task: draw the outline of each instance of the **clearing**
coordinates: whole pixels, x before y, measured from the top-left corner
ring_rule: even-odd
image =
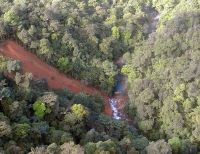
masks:
[[[104,113],[110,116],[112,116],[112,110],[109,103],[109,99],[108,95],[104,92],[92,87],[84,85],[81,81],[73,79],[60,72],[55,68],[45,63],[41,60],[35,55],[30,52],[26,51],[24,48],[19,45],[14,41],[9,40],[0,44],[0,53],[4,56],[20,61],[21,61],[22,67],[22,71],[23,73],[27,72],[31,72],[32,73],[34,78],[37,79],[46,79],[49,87],[53,89],[62,89],[66,88],[72,91],[73,92],[78,93],[82,92],[89,95],[99,95],[103,97],[104,99]]]

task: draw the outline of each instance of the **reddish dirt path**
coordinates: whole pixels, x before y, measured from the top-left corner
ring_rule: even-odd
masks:
[[[46,79],[48,83],[48,86],[53,89],[62,89],[66,88],[76,93],[82,92],[87,94],[90,95],[99,95],[103,97],[105,103],[104,107],[104,111],[107,115],[112,116],[112,111],[109,102],[109,98],[106,93],[103,92],[95,88],[84,85],[78,80],[72,79],[61,73],[56,69],[40,60],[39,58],[30,52],[26,51],[23,47],[19,46],[16,42],[12,41],[5,41],[4,43],[0,44],[0,53],[5,56],[13,59],[21,61],[22,65],[22,69],[23,73],[27,72],[31,72],[32,73],[34,78],[37,79]]]

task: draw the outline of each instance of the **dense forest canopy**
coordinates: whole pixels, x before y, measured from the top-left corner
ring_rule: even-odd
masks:
[[[95,1],[91,0],[82,2],[72,0],[66,1],[46,0],[42,1],[22,0],[17,0],[12,2],[2,1],[1,12],[0,10],[2,27],[1,28],[1,36],[9,34],[16,38],[25,46],[30,49],[43,59],[57,67],[62,71],[71,75],[76,78],[86,80],[90,84],[99,86],[105,90],[110,91],[114,83],[113,78],[117,71],[113,62],[127,51],[131,51],[134,47],[134,45],[141,41],[147,34],[147,15],[143,10],[143,2],[131,1],[127,2]]]
[[[136,124],[133,126],[125,120],[115,120],[103,114],[103,100],[99,97],[86,95],[82,93],[76,94],[66,89],[60,90],[50,90],[45,80],[35,80],[30,73],[22,74],[20,62],[15,60],[0,56],[0,153],[11,154],[15,153],[46,154],[80,154],[84,153],[89,154],[172,154],[196,154],[200,153],[200,0],[86,0],[82,1],[66,0],[0,0],[0,40],[13,39],[47,63],[57,68],[62,72],[76,79],[82,80],[85,84],[98,87],[110,94],[115,83],[115,76],[119,73],[127,75],[129,102],[124,110]],[[121,69],[116,63],[122,57],[125,64]],[[15,73],[14,80],[9,79],[5,72]]]
[[[165,8],[163,8],[164,12],[161,12],[161,17],[160,26],[157,33],[152,34],[147,40],[143,41],[142,45],[136,47],[133,53],[126,53],[123,58],[126,59],[126,65],[122,68],[122,72],[128,75],[130,103],[127,110],[131,116],[136,117],[140,129],[152,140],[157,140],[161,138],[166,138],[171,145],[174,153],[189,153],[186,145],[193,144],[191,149],[195,154],[199,146],[199,125],[199,111],[200,81],[200,48],[199,44],[200,40],[200,20],[199,5],[191,6],[192,11],[184,12],[179,13],[179,7],[183,5],[183,1],[169,9],[176,13],[171,16],[169,12],[168,15],[169,20],[166,20]],[[190,8],[190,5],[185,8],[186,9]]]

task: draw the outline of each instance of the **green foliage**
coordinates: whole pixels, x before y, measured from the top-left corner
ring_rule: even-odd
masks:
[[[170,139],[169,138],[168,142],[171,146],[173,153],[179,153],[180,152],[181,144],[182,144],[181,141],[178,137],[174,137]]]
[[[125,75],[127,75],[129,80],[132,81],[137,78],[139,78],[140,74],[139,71],[135,70],[137,69],[132,68],[132,66],[128,65],[124,65],[121,70],[121,74],[122,73]]]
[[[34,111],[35,116],[36,116],[40,119],[42,119],[45,115],[46,114],[51,112],[51,110],[45,106],[45,104],[41,101],[36,101],[33,105],[33,109],[35,112]]]
[[[24,139],[25,138],[30,134],[31,130],[31,126],[29,124],[25,123],[21,124],[14,124],[13,129],[14,134],[16,137],[17,138]]]
[[[129,29],[125,29],[123,33],[123,39],[126,45],[128,45],[130,41],[132,34],[132,33]]]
[[[20,87],[22,91],[26,91],[26,92],[30,91],[31,86],[31,82],[33,78],[32,74],[30,73],[21,74],[17,72],[15,75],[15,80],[16,84]]]
[[[170,101],[171,99],[172,98],[168,98],[164,103],[163,107],[161,109],[161,118],[163,122],[162,124],[162,128],[169,137],[172,137],[176,135],[184,136],[188,133],[186,128],[185,130],[184,128],[184,124],[185,122],[182,115],[178,111],[178,104],[172,101]]]
[[[58,112],[59,108],[59,103],[58,96],[53,92],[46,92],[38,99],[45,104],[46,110],[45,112],[52,113],[50,114],[55,116]]]
[[[35,53],[44,61],[56,67],[61,71],[70,75],[74,78],[79,79],[88,85],[94,85],[110,93],[115,82],[114,77],[119,71],[115,63],[123,54],[127,52],[123,57],[126,63],[120,71],[127,76],[130,100],[127,109],[134,119],[141,133],[145,133],[145,137],[138,135],[134,128],[129,126],[127,122],[114,120],[104,115],[100,114],[103,109],[103,101],[98,98],[91,97],[81,94],[73,94],[67,91],[60,94],[54,93],[43,87],[41,81],[33,81],[33,77],[29,74],[21,75],[16,72],[15,83],[10,80],[1,80],[0,87],[0,111],[4,112],[0,116],[0,153],[29,153],[67,153],[77,154],[88,153],[136,153],[165,154],[178,153],[195,154],[199,152],[200,140],[200,75],[199,71],[200,51],[200,29],[199,15],[200,7],[199,0],[121,0],[117,1],[101,0],[76,1],[42,0],[35,1],[27,0],[0,0],[0,39],[12,38],[21,42],[24,47]],[[0,57],[0,72],[8,71],[12,73],[20,70],[19,61],[13,61]],[[156,142],[150,143],[146,137]],[[74,144],[72,140],[85,147]],[[16,144],[12,139],[16,140],[21,139]],[[160,18],[156,29],[157,18]],[[159,139],[167,139],[167,143]],[[40,121],[45,117],[45,121]],[[37,147],[31,149],[33,145]]]
[[[172,151],[170,145],[163,140],[159,140],[155,142],[151,142],[147,148],[146,147],[147,154],[172,154]]]
[[[136,44],[142,41],[142,39],[147,37],[147,33],[145,33],[145,28],[149,24],[146,18],[147,14],[143,8],[143,4],[147,4],[151,8],[149,0],[135,1],[130,0],[126,1],[102,1],[90,0],[81,2],[72,0],[59,2],[51,0],[49,1],[44,1],[40,0],[33,3],[32,1],[16,1],[2,1],[1,4],[0,21],[1,25],[0,32],[0,36],[4,37],[6,33],[10,34],[9,37],[15,38],[22,42],[24,46],[34,52],[45,61],[57,67],[62,71],[71,75],[76,78],[91,81],[91,79],[96,80],[90,84],[97,86],[99,86],[107,91],[111,92],[110,83],[113,79],[113,76],[108,77],[105,72],[103,72],[104,67],[100,64],[106,61],[111,62],[121,57],[124,52],[127,51],[131,52]],[[91,77],[91,71],[99,70],[102,74]],[[99,62],[97,66],[93,61],[98,60]],[[49,10],[49,8],[54,8],[56,11]],[[78,60],[81,64],[77,66],[77,62]],[[108,83],[106,78],[110,78]],[[110,70],[116,72],[116,70]]]
[[[12,95],[11,90],[7,87],[2,87],[0,93],[0,99],[7,98],[11,97]]]
[[[52,50],[50,43],[48,39],[43,38],[43,39],[40,40],[40,44],[39,45],[40,49],[40,53],[38,53],[45,56],[45,58],[46,58],[50,60],[50,59],[52,56],[52,52],[53,48]]]
[[[184,140],[190,139],[190,142],[183,143],[192,149],[199,144],[199,100],[198,98],[200,93],[199,89],[200,87],[199,80],[200,74],[195,71],[198,67],[199,63],[198,55],[199,51],[199,45],[197,45],[198,40],[196,34],[199,38],[199,28],[195,28],[200,26],[199,17],[200,15],[196,8],[200,9],[198,5],[192,8],[191,5],[198,4],[196,0],[189,4],[185,0],[173,1],[152,1],[154,5],[159,6],[161,27],[155,34],[144,41],[138,46],[136,46],[133,53],[124,55],[123,57],[126,63],[121,70],[121,72],[127,75],[129,84],[129,92],[130,102],[128,106],[128,112],[132,113],[136,112],[135,120],[137,121],[139,127],[150,139],[155,140],[162,138],[170,141],[169,143],[172,147],[174,153],[182,153],[181,148]],[[190,11],[183,13],[181,6]],[[169,14],[169,17],[164,18],[162,17]],[[182,4],[188,4],[188,9],[187,7]],[[190,41],[194,36],[194,41]],[[193,42],[192,45],[188,42]]]
[[[16,142],[12,140],[10,140],[5,146],[5,153],[23,153],[23,149],[19,146],[18,146]]]
[[[112,42],[113,41],[111,37],[107,37],[109,38],[104,38],[100,44],[99,45],[100,51],[104,54],[105,54],[111,57],[112,56],[110,56],[112,51],[113,51],[113,50],[112,46],[111,48]]]
[[[184,101],[184,94],[185,88],[186,90],[185,84],[181,84],[175,89],[174,94],[175,95],[173,99],[175,100],[173,101],[181,102],[179,101]]]
[[[78,102],[82,104],[84,106],[88,108],[92,111],[99,113],[101,113],[103,109],[103,98],[98,96],[88,96],[82,93],[77,93],[79,94],[75,94],[73,98],[73,102]]]
[[[83,143],[86,144],[90,142],[97,143],[99,141],[105,141],[109,139],[109,138],[108,134],[107,136],[105,132],[100,133],[100,132],[95,131],[95,129],[92,129],[88,131],[85,136],[83,140]]]
[[[7,68],[7,62],[6,58],[5,58],[2,56],[0,56],[0,72],[2,72],[6,70]]]
[[[147,138],[142,136],[139,137],[133,140],[133,146],[134,146],[136,150],[143,150],[147,145],[148,147],[149,142]]]
[[[12,60],[4,58],[5,57],[0,57],[0,63],[1,61],[0,70],[1,72],[6,71],[10,72],[8,73],[19,71],[21,66],[20,62],[16,60]]]
[[[121,38],[120,37],[120,31],[118,27],[114,26],[115,27],[112,27],[111,31],[112,29],[112,36],[117,39]]]
[[[93,127],[98,130],[96,131],[103,132],[107,132],[105,133],[112,137],[119,139],[121,139],[128,129],[128,127],[127,127],[125,122],[124,121],[120,121],[114,120],[109,117],[105,115],[101,114],[100,116],[99,114],[98,120],[93,126]]]
[[[30,150],[29,154],[50,154],[59,153],[60,151],[60,147],[55,143],[53,143],[51,144],[46,147],[45,146],[41,146],[35,147],[36,148],[31,147],[31,152]]]
[[[70,71],[71,70],[71,66],[68,58],[66,57],[61,57],[60,59],[59,57],[57,64],[59,69],[64,72],[66,73]]]
[[[6,136],[10,135],[12,131],[11,128],[10,123],[8,117],[4,116],[4,115],[1,111],[0,114],[0,137]]]
[[[50,128],[48,127],[50,127],[47,121],[39,121],[41,122],[36,122],[32,123],[31,128],[31,138],[37,143],[39,142],[37,141],[43,137],[41,136],[48,134]]]
[[[198,0],[194,0],[190,2],[189,2],[186,0],[173,1],[167,0],[160,0],[162,1],[157,0],[153,0],[152,2],[153,4],[157,9],[160,13],[160,23],[158,28],[160,31],[163,30],[164,26],[165,26],[166,22],[172,19],[178,14],[183,12],[198,11],[199,11],[200,7],[200,4]],[[186,21],[184,24],[188,24]]]
[[[50,128],[49,135],[48,133],[48,138],[47,142],[50,143],[58,143],[56,144],[60,145],[66,142],[73,141],[73,139],[71,135],[71,134],[61,130],[57,130],[54,128]]]
[[[65,143],[60,146],[60,152],[61,154],[65,154],[67,150],[68,153],[75,154],[84,154],[84,150],[83,147],[82,147],[79,145],[74,144],[74,142],[67,142],[69,143]]]
[[[145,132],[150,131],[148,130],[152,130],[154,122],[153,120],[145,120],[140,122],[139,123],[139,128]]]
[[[85,147],[85,153],[88,154],[95,154],[106,153],[115,154],[117,152],[116,148],[117,148],[116,144],[111,140],[108,140],[103,142],[101,141],[100,141],[96,143],[89,142]]]
[[[11,101],[6,101],[3,106],[5,105],[4,111],[7,112],[7,116],[8,114],[11,120],[16,120],[21,117],[21,119],[23,115],[23,111],[26,107],[27,103],[24,101],[20,101],[22,102],[17,101],[11,102],[13,101],[9,102]],[[7,104],[8,108],[6,110],[6,106]]]
[[[86,133],[86,129],[85,124],[86,126],[85,116],[87,115],[87,111],[85,109],[81,104],[81,106],[77,104],[76,103],[73,107],[73,111],[71,108],[72,111],[67,113],[64,117],[64,121],[59,124],[62,126],[63,130],[70,132],[72,135],[78,138],[82,138],[85,133]],[[80,110],[80,114],[79,112]]]
[[[5,13],[3,17],[4,17],[5,22],[8,22],[12,24],[12,25],[16,25],[17,23],[17,21],[18,23],[20,19],[19,16],[18,17],[15,11],[17,10],[11,9]]]
[[[78,118],[82,119],[83,118],[87,116],[88,114],[88,112],[83,105],[79,104],[74,104],[71,108],[72,113],[74,113],[77,117]]]

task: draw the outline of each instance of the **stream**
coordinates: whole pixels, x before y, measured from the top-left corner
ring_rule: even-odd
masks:
[[[112,110],[112,116],[113,118],[118,120],[123,119],[127,119],[125,114],[123,112],[124,107],[125,107],[128,102],[128,96],[126,90],[126,78],[125,76],[121,74],[117,74],[115,77],[115,80],[116,82],[113,88],[112,95],[112,96],[109,100],[110,105]]]
[[[112,116],[113,118],[118,120],[122,118],[120,112],[118,110],[117,104],[118,106],[117,101],[115,98],[112,98],[109,100],[112,111]]]
[[[127,120],[128,118],[124,112],[123,114],[123,110],[126,105],[128,102],[127,85],[127,80],[125,76],[119,73],[119,74],[116,75],[115,80],[115,85],[113,88],[112,96],[109,100],[110,106],[112,110],[112,116],[114,119],[121,120],[119,119]],[[160,14],[156,11],[156,9],[149,6],[145,6],[143,9],[143,11],[147,13],[149,22],[147,32],[149,36],[156,31],[156,28],[160,18]],[[115,62],[119,70],[125,64],[122,57],[121,57]]]

